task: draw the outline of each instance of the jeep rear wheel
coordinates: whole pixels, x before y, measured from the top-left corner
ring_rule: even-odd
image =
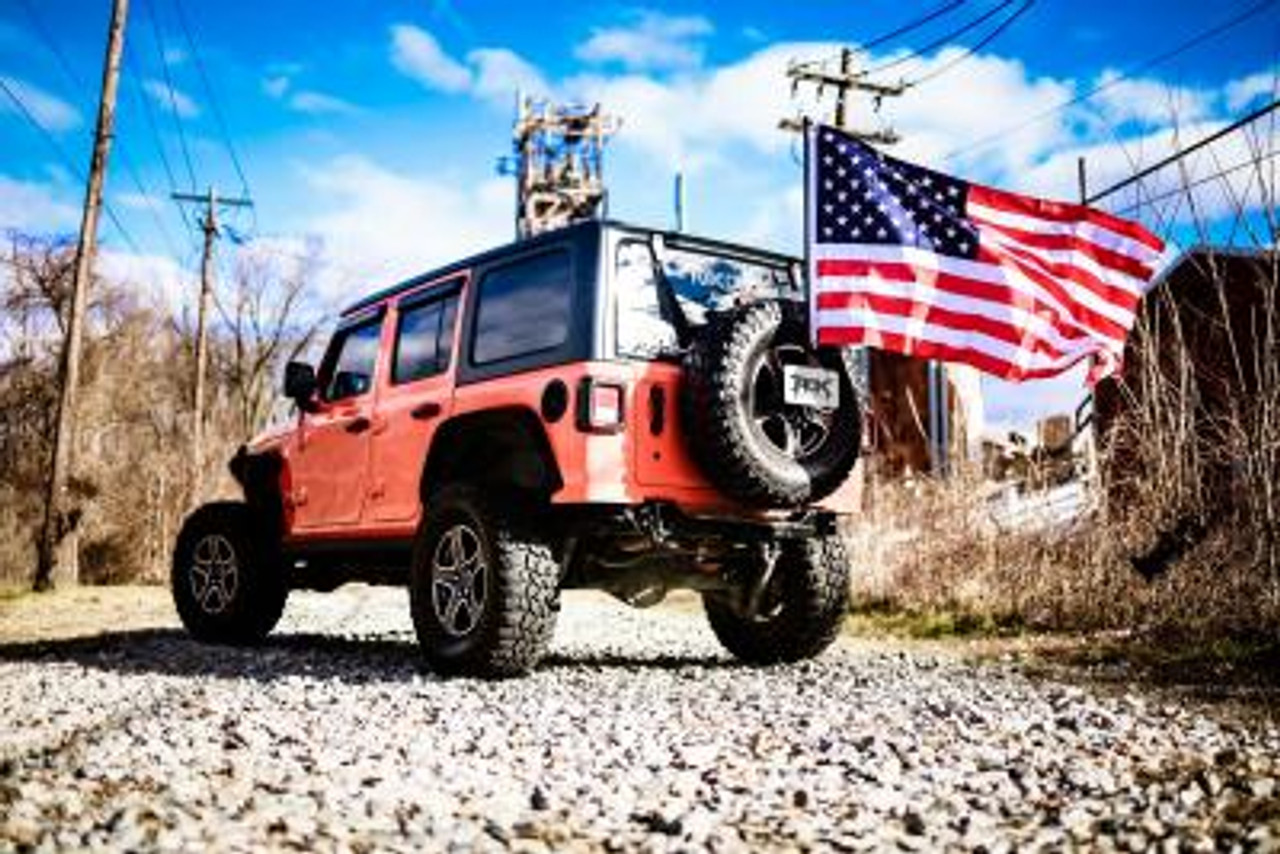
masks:
[[[178,613],[185,627],[196,638],[217,643],[246,644],[262,640],[274,627],[282,615],[287,596],[287,589],[278,556],[269,538],[261,531],[248,505],[237,502],[215,502],[200,507],[187,518],[179,535],[173,558],[171,577],[171,590]]]
[[[794,307],[777,301],[765,301],[712,317],[691,346],[684,363],[683,414],[692,452],[709,481],[739,501],[766,506],[796,506],[828,496],[844,482],[856,462],[861,439],[861,419],[854,389],[839,351],[826,348],[815,349],[808,343],[806,331]],[[838,405],[829,411],[788,403],[784,389],[784,372],[789,365],[804,369],[821,368],[839,377]]]
[[[849,564],[843,543],[837,535],[826,535],[810,540],[784,542],[765,586],[755,597],[742,590],[729,593],[711,590],[703,595],[704,607],[711,627],[723,646],[736,657],[748,663],[762,665],[797,661],[818,655],[835,641],[847,611],[849,574]],[[757,566],[755,576],[764,566]]]
[[[494,677],[518,675],[531,670],[545,653],[553,634],[558,603],[558,565],[549,546],[519,526],[476,488],[463,484],[443,488],[429,499],[414,547],[410,588],[411,611],[419,643],[433,671]]]

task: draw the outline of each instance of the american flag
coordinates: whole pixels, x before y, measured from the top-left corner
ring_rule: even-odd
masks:
[[[881,154],[834,128],[814,126],[808,143],[810,296],[812,329],[819,345],[864,345],[926,358],[963,362],[1005,379],[1018,380],[1055,376],[1086,357],[1094,357],[1090,382],[1117,371],[1135,311],[1163,251],[1163,242],[1138,224],[1084,206],[1047,201],[974,184]]]

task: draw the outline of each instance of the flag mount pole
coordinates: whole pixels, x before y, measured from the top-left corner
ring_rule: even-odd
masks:
[[[804,211],[803,256],[803,288],[807,311],[810,341],[816,346],[817,342],[816,313],[813,290],[814,276],[811,246],[814,233],[813,213],[812,160],[812,120],[807,116],[802,119],[801,128],[803,143],[803,197]]]

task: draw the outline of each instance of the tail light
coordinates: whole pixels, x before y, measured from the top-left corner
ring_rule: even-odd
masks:
[[[578,400],[578,428],[587,432],[610,433],[621,431],[624,424],[625,386],[618,383],[604,381],[589,377],[583,379],[579,387]]]

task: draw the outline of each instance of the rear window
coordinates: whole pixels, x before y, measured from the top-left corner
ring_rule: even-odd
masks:
[[[571,281],[569,257],[567,251],[556,251],[535,256],[492,270],[484,276],[479,285],[472,356],[472,363],[479,365],[496,362],[557,347],[566,341],[570,332]]]

